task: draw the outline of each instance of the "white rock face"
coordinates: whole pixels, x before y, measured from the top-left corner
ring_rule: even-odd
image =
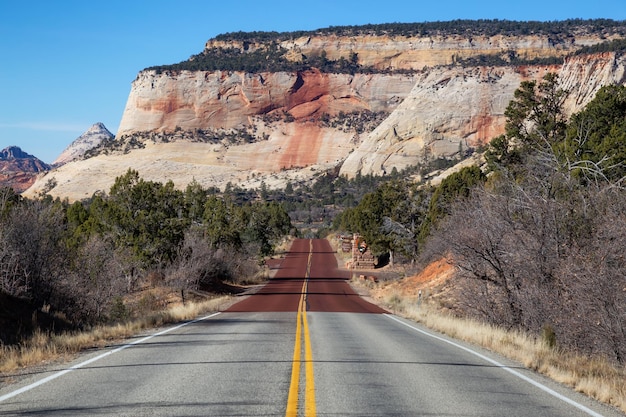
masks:
[[[570,92],[567,100],[565,104],[565,108],[568,114],[572,114],[578,111],[588,104],[595,96],[597,92],[601,87],[609,85],[626,85],[626,56],[619,57],[614,53],[603,53],[591,56],[582,56],[573,58],[567,60],[559,72],[559,80],[563,89]]]
[[[525,76],[512,67],[448,68],[439,67],[423,74],[409,95],[387,119],[373,131],[342,165],[341,174],[352,178],[356,173],[381,175],[385,172],[389,173],[394,167],[399,170],[416,165],[433,157],[454,155],[460,148],[465,149],[483,144],[504,131],[504,111],[523,78],[540,79],[547,71],[543,68]]]
[[[88,151],[98,146],[104,142],[113,140],[114,136],[104,125],[103,123],[98,122],[93,125],[84,133],[71,143],[55,160],[52,165],[54,166],[58,166],[80,159]]]
[[[217,186],[223,189],[229,182],[247,188],[259,188],[262,181],[270,188],[284,188],[288,181],[295,183],[308,182],[314,177],[339,166],[354,146],[351,133],[326,130],[299,124],[284,125],[264,141],[236,146],[225,146],[221,144],[193,143],[184,141],[165,143],[147,142],[144,148],[125,153],[119,152],[74,161],[59,167],[41,176],[23,195],[27,197],[35,197],[52,178],[57,185],[48,193],[54,197],[67,198],[71,201],[89,198],[97,191],[108,193],[116,178],[125,174],[128,169],[137,170],[142,178],[149,181],[164,182],[172,180],[177,188],[183,189],[194,180],[205,187]],[[283,169],[277,169],[281,164]]]
[[[453,155],[460,150],[486,143],[495,136],[504,133],[504,111],[522,81],[533,80],[539,82],[547,72],[558,73],[561,87],[570,93],[564,107],[566,114],[570,115],[582,109],[603,85],[626,84],[626,57],[617,58],[612,52],[598,55],[569,58],[563,66],[452,68],[439,67],[422,75],[409,95],[385,121],[379,125],[347,159],[342,166],[340,174],[352,177],[358,173],[379,175],[385,172],[389,173],[395,166],[398,170],[421,163],[427,155],[432,157]]]

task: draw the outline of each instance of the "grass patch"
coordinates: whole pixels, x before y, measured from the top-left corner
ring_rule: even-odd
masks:
[[[166,310],[153,313],[139,319],[132,320],[117,324],[96,326],[87,331],[55,334],[36,331],[30,339],[18,346],[0,346],[0,374],[7,374],[21,368],[40,364],[70,357],[84,350],[104,347],[112,342],[128,338],[144,330],[193,319],[203,314],[220,310],[233,298],[228,295],[199,302],[189,302],[184,305],[176,305]]]

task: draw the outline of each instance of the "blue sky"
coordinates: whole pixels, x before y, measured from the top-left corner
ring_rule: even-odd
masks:
[[[139,71],[146,67],[179,62],[202,50],[205,42],[217,34],[236,31],[278,31],[309,30],[331,26],[376,23],[442,21],[458,19],[494,19],[550,21],[572,18],[607,18],[626,21],[626,0],[602,0],[584,1],[562,0],[488,1],[446,0],[354,0],[318,0],[314,2],[242,0],[237,1],[187,0],[178,2],[157,0],[57,1],[0,0],[0,150],[12,144],[50,164],[75,138],[97,122],[103,122],[113,133],[117,131],[132,82]]]

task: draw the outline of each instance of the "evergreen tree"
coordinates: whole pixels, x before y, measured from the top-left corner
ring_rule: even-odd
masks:
[[[587,181],[608,181],[624,187],[626,179],[626,87],[616,85],[602,87],[591,102],[580,112],[572,116],[567,131],[567,137],[562,146],[567,165],[576,175]]]

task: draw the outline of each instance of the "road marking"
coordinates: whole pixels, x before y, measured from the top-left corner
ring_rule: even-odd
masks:
[[[302,335],[304,335],[305,380],[305,397],[304,401],[305,417],[316,417],[316,411],[314,377],[312,351],[308,323],[306,315],[306,304],[313,246],[312,241],[310,241],[310,249],[307,263],[307,267],[299,301],[297,314],[296,333],[292,366],[292,372],[286,412],[286,417],[294,417],[298,416],[299,396],[300,369],[302,365],[301,357],[302,353]]]
[[[212,318],[220,314],[220,311],[207,316],[183,323],[156,333],[106,352],[66,369],[53,374],[34,383],[21,388],[15,391],[6,394],[0,397],[0,402],[4,401],[42,385],[75,370],[79,369],[85,366],[118,352],[147,341],[155,337],[160,336],[194,323]]]
[[[297,417],[298,401],[299,381],[300,377],[301,347],[301,306],[303,298],[301,294],[298,308],[296,328],[296,334],[293,357],[292,364],[292,371],[286,411],[286,417]]]
[[[427,332],[407,323],[392,315],[388,314],[383,315],[417,332],[437,340],[444,342],[478,357],[500,368],[525,381],[547,393],[575,407],[591,416],[598,417],[603,417],[603,415],[598,413],[571,399],[534,380],[509,367],[494,360],[471,349],[449,340],[431,333]]]
[[[306,312],[304,309],[302,315],[305,343],[305,373],[306,377],[305,396],[305,416],[310,417],[316,417],[315,389],[312,352],[311,343]]]

